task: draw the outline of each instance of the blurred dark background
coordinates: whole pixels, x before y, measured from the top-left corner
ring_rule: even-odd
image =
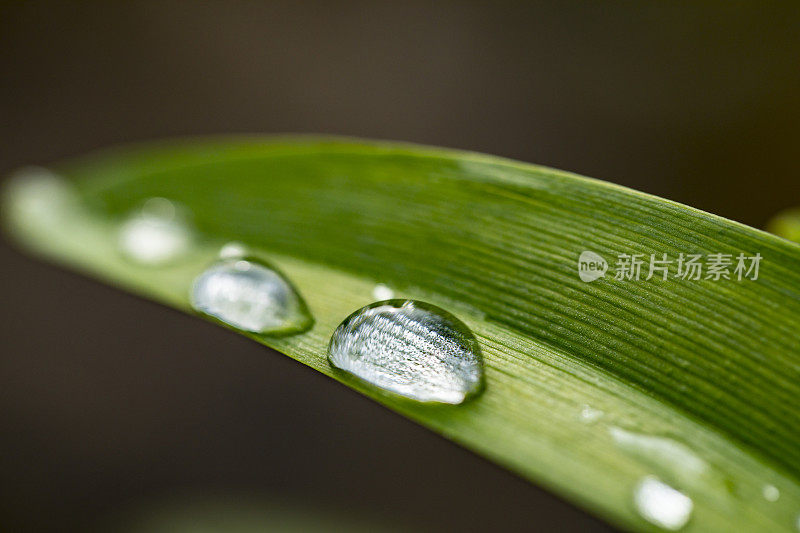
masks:
[[[11,2],[0,5],[0,174],[24,164],[42,164],[116,143],[170,136],[252,132],[318,132],[403,140],[486,152],[561,168],[630,186],[760,227],[777,211],[800,203],[800,7],[796,3],[726,2],[373,3],[369,2],[166,2],[115,3]],[[21,255],[4,241],[0,245],[3,304],[0,325],[0,519],[4,530],[84,530],[112,512],[178,494],[244,494],[341,509],[404,528],[465,529],[603,530],[607,527],[586,514],[282,356],[225,331]]]

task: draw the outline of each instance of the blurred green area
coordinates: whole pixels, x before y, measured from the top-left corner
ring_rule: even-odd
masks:
[[[795,242],[800,243],[800,208],[795,208],[781,212],[771,219],[767,226],[767,230],[775,234]]]

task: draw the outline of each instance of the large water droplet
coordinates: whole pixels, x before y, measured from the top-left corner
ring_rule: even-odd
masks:
[[[177,206],[165,198],[150,198],[141,209],[131,215],[121,226],[119,232],[119,246],[123,254],[130,259],[139,263],[149,265],[160,265],[168,263],[185,254],[191,247],[193,236],[185,216]]]
[[[647,476],[640,481],[634,492],[634,505],[641,516],[650,523],[668,530],[678,530],[685,526],[690,519],[693,508],[693,501],[689,497],[652,476]]]
[[[278,271],[262,262],[251,258],[233,258],[219,261],[208,268],[195,280],[191,295],[192,306],[198,311],[243,331],[270,335],[296,333],[303,331],[311,327],[313,320],[303,299],[287,279]]]
[[[408,300],[387,300],[369,305],[355,312],[342,322],[333,335],[329,346],[328,357],[332,365],[350,373],[375,386],[418,401],[458,404],[481,391],[483,384],[483,362],[478,342],[466,325],[446,311],[427,303]]]

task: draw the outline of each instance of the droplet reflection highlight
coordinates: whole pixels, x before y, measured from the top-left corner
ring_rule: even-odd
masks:
[[[388,300],[369,305],[355,312],[336,329],[330,341],[328,357],[332,365],[384,390],[418,401],[458,404],[481,391],[483,386],[483,362],[478,342],[467,326],[449,313],[431,304],[409,300]]]
[[[312,326],[313,320],[303,299],[289,281],[275,269],[263,262],[250,258],[232,258],[222,260],[212,265],[196,278],[192,289],[191,300],[194,309],[240,330],[255,333],[273,335],[303,332]]]

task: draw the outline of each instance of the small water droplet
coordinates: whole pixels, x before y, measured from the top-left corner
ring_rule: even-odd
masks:
[[[693,509],[693,500],[681,492],[662,482],[654,476],[647,476],[640,481],[634,491],[634,504],[640,516],[652,524],[668,530],[676,531],[684,527],[689,520]]]
[[[57,174],[43,167],[27,166],[14,171],[5,186],[4,202],[13,199],[9,206],[3,206],[10,209],[14,217],[20,219],[33,219],[48,223],[57,223],[64,213],[64,207],[74,200],[75,193],[70,183]]]
[[[298,333],[311,327],[313,320],[303,299],[289,281],[278,271],[262,262],[251,258],[232,258],[222,260],[212,265],[196,278],[192,289],[191,298],[192,306],[198,311],[243,331],[271,335],[293,333]]]
[[[243,243],[237,241],[233,241],[225,244],[220,250],[218,255],[222,259],[237,258],[246,256],[249,252],[247,248]]]
[[[671,438],[634,432],[613,425],[608,430],[616,445],[627,453],[648,464],[652,468],[659,469],[661,474],[685,485],[692,486],[701,483],[709,483],[722,484],[723,480],[718,477],[707,462],[686,445]]]
[[[451,314],[431,304],[409,300],[390,300],[374,303],[358,310],[342,322],[332,336],[327,355],[332,365],[382,389],[419,401],[458,404],[481,391],[483,386],[483,363],[479,344],[467,326]]]
[[[151,216],[160,218],[171,219],[176,217],[178,209],[172,201],[162,197],[153,197],[145,201],[141,209],[142,213]]]
[[[388,286],[384,284],[380,283],[373,288],[372,295],[374,299],[379,301],[388,300],[394,298],[394,291]]]
[[[769,484],[763,486],[762,490],[762,494],[764,498],[768,501],[773,502],[777,501],[780,497],[780,490],[773,485]]]
[[[150,198],[141,209],[131,215],[121,226],[119,232],[119,244],[121,252],[130,259],[139,263],[147,265],[162,265],[171,262],[189,251],[193,239],[192,232],[184,216],[176,205],[164,198]]]
[[[587,404],[582,406],[579,417],[581,421],[585,423],[590,424],[595,422],[604,416],[604,412],[602,410],[596,409]]]

